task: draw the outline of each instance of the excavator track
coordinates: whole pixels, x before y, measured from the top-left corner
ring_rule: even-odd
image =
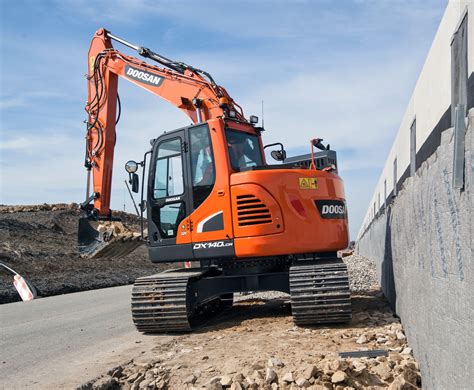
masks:
[[[349,283],[347,267],[340,258],[333,259],[325,259],[315,263],[305,264],[304,262],[291,266],[290,271],[290,289],[292,313],[295,324],[300,325],[316,325],[332,323],[340,323],[349,322],[352,318]]]
[[[191,284],[199,279],[204,275],[205,271],[186,269],[181,269],[162,272],[158,274],[137,279],[132,290],[131,308],[133,321],[138,331],[148,333],[184,332],[189,331],[200,321],[200,316],[207,319],[210,312],[214,314],[232,306],[233,294],[225,294],[200,303],[195,302],[189,291]]]

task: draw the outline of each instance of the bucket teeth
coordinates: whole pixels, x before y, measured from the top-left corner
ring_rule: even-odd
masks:
[[[92,226],[91,222],[86,218],[81,218],[79,222],[78,246],[81,257],[90,259],[111,258],[118,258],[126,256],[144,243],[141,238],[141,234],[132,230],[119,221],[106,221],[96,222],[97,226]]]

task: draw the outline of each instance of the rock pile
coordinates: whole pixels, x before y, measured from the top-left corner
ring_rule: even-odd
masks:
[[[159,360],[153,361],[144,361],[137,360],[125,366],[120,366],[110,370],[106,375],[91,383],[82,386],[81,389],[103,390],[116,389],[131,389],[135,390],[142,389],[153,389],[162,390],[169,389],[168,385],[170,376],[170,369],[161,364]]]
[[[338,329],[333,332],[337,337],[351,341],[359,346],[358,350],[383,349],[388,352],[388,356],[352,358],[342,358],[335,352],[304,354],[297,359],[280,350],[280,357],[274,356],[264,360],[255,357],[254,363],[241,366],[223,367],[207,365],[211,351],[206,351],[196,347],[181,350],[182,354],[169,351],[157,359],[138,359],[109,371],[106,375],[89,384],[85,389],[103,390],[110,389],[156,389],[221,390],[225,389],[236,390],[262,389],[267,390],[291,390],[302,389],[317,390],[330,389],[339,390],[370,389],[409,390],[421,388],[421,378],[418,365],[414,359],[408,346],[400,322],[390,322],[383,327],[346,331]],[[307,335],[308,342],[312,333],[299,328],[291,329],[286,333]],[[188,360],[183,358],[196,351],[208,353],[204,357]],[[331,331],[322,331],[327,335]]]
[[[198,368],[194,373],[184,378],[173,378],[171,385],[172,370],[159,361],[150,361],[144,366],[131,363],[127,366],[117,368],[90,384],[87,388],[96,390],[119,389],[158,389],[221,390],[225,389],[236,390],[258,389],[271,390],[294,390],[298,389],[319,390],[329,389],[342,390],[365,389],[370,388],[375,389],[386,388],[390,390],[419,389],[421,385],[420,373],[418,365],[409,354],[390,353],[389,357],[367,358],[337,358],[320,355],[318,359],[314,359],[309,363],[303,363],[299,369],[295,370],[285,369],[285,364],[281,361],[277,367],[269,360],[266,367],[260,364],[255,364],[247,370],[212,377],[201,384],[197,383],[202,374]]]

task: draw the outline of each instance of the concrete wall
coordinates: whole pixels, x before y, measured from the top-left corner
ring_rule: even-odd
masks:
[[[474,108],[469,114],[469,126],[466,132],[465,149],[465,185],[463,190],[454,189],[452,183],[453,161],[453,128],[443,132],[440,145],[435,154],[422,164],[415,176],[406,180],[403,187],[391,205],[382,211],[358,241],[357,252],[376,261],[383,290],[400,317],[405,328],[408,340],[421,366],[423,389],[472,389],[474,370],[474,248],[473,227],[474,214],[472,187],[474,180],[474,155],[473,151]]]
[[[418,153],[435,129],[441,125],[443,121],[451,122],[451,43],[453,36],[466,13],[469,17],[468,30],[468,75],[472,75],[474,71],[474,0],[450,0],[439,26],[410,100],[384,167],[375,189],[358,235],[362,235],[385,203],[386,198],[391,196],[397,181],[399,181],[410,165],[410,130],[412,123],[416,118],[416,152]],[[396,182],[394,178],[394,159],[397,160]],[[441,130],[447,129],[450,125],[444,126]]]
[[[474,389],[474,279],[473,204],[472,191],[474,160],[473,150],[474,104],[474,0],[451,0],[448,4],[411,98],[369,206],[358,236],[357,251],[377,263],[379,281],[383,291],[400,317],[405,328],[408,340],[421,366],[423,389]],[[469,110],[469,127],[466,133],[465,147],[464,188],[460,190],[453,187],[454,133],[452,128],[454,107],[462,101]],[[416,118],[415,148],[410,136],[412,124]]]

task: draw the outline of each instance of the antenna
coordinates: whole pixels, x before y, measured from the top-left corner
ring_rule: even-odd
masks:
[[[261,104],[262,120],[262,128],[264,128],[264,101],[262,98]]]

